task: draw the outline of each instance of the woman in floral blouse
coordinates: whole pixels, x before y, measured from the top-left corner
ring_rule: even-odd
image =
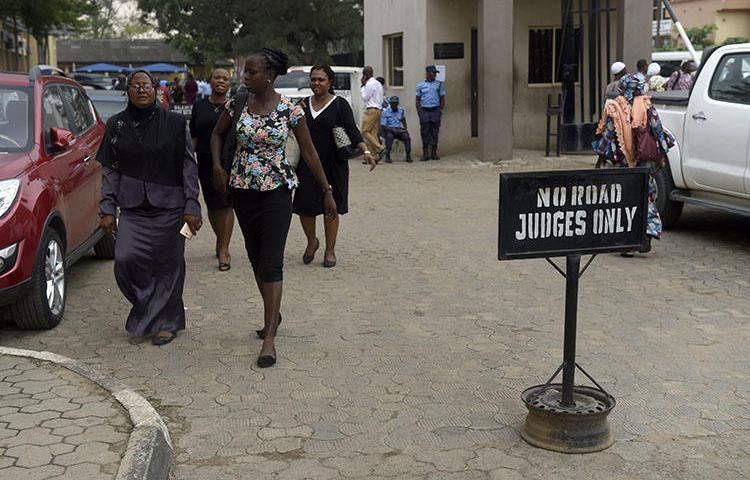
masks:
[[[211,141],[215,186],[219,191],[231,190],[235,212],[244,238],[247,252],[264,305],[264,329],[256,331],[263,340],[263,344],[257,363],[260,368],[270,367],[276,362],[275,335],[281,320],[280,309],[282,290],[284,250],[292,214],[292,190],[298,186],[298,179],[285,154],[285,147],[290,131],[294,132],[303,158],[324,194],[325,216],[337,216],[336,206],[331,189],[311,140],[302,108],[276,92],[272,84],[277,76],[286,74],[288,66],[286,55],[276,50],[264,49],[246,58],[243,81],[249,93],[245,107],[235,112],[235,99],[229,102],[225,111],[216,124]],[[225,136],[234,124],[236,119],[236,148],[229,173],[223,168],[221,159]]]

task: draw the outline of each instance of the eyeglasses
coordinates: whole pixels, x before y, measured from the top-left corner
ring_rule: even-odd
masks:
[[[138,91],[149,92],[153,90],[153,85],[149,83],[146,83],[142,84],[131,84],[129,87],[135,91]]]

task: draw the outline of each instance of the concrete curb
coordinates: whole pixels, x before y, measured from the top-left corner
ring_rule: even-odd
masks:
[[[0,355],[6,355],[31,358],[56,364],[66,368],[84,377],[110,392],[128,413],[133,426],[126,450],[123,456],[115,480],[167,480],[172,457],[173,447],[167,428],[160,416],[147,400],[114,378],[104,375],[81,362],[52,353],[10,348],[0,346]]]

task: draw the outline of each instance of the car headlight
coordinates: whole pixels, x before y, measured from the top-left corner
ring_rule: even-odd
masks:
[[[14,179],[0,181],[0,217],[4,216],[13,204],[17,196],[20,184],[19,180]]]

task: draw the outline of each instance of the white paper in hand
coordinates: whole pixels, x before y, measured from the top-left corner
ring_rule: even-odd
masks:
[[[186,223],[185,223],[180,231],[180,234],[184,236],[186,239],[191,240],[194,235],[191,230],[188,224]]]

